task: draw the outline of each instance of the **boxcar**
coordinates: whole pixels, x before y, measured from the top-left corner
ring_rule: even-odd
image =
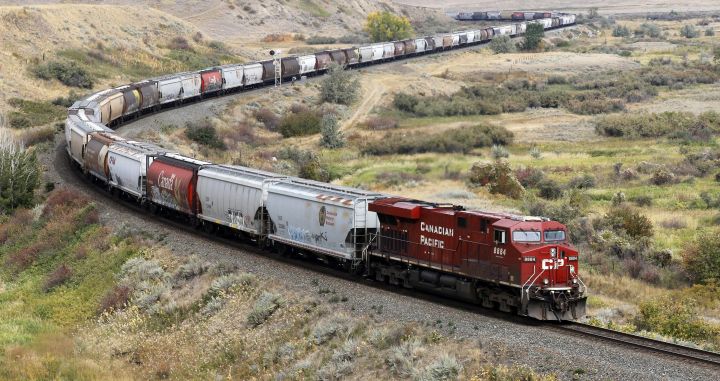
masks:
[[[356,48],[347,48],[342,50],[345,54],[346,58],[346,62],[348,65],[352,65],[357,63],[359,62],[359,58],[358,49]]]
[[[221,69],[219,68],[212,68],[200,72],[201,81],[201,85],[200,92],[203,94],[208,94],[216,92],[222,90],[223,79]]]
[[[347,61],[347,58],[345,54],[342,50],[333,50],[328,52],[330,55],[332,62],[333,62],[341,66],[345,65]]]
[[[316,59],[315,55],[305,55],[307,56],[302,56],[298,58],[300,67],[300,74],[304,74],[311,73],[315,71],[316,63]]]
[[[153,80],[147,80],[137,84],[140,92],[141,98],[140,110],[144,110],[156,106],[159,102],[159,97],[158,82]]]
[[[256,235],[262,232],[262,223],[264,219],[263,207],[265,199],[267,185],[270,180],[284,178],[280,175],[272,173],[244,167],[217,165],[213,165],[201,168],[198,172],[197,192],[201,208],[197,217],[203,220]]]
[[[403,40],[405,54],[410,55],[416,53],[417,49],[416,40],[412,39],[408,40]]]
[[[403,42],[399,41],[393,43],[394,45],[394,56],[397,57],[405,55],[405,45]]]
[[[83,121],[77,116],[70,116],[66,119],[65,130],[65,137],[67,145],[67,150],[71,158],[82,167],[84,167],[84,160],[86,145],[89,139],[89,135],[94,132],[111,132],[113,131],[101,124],[87,121]]]
[[[497,20],[501,19],[501,12],[497,11],[488,11],[487,13],[486,11],[487,19],[492,20]]]
[[[136,113],[140,108],[142,101],[142,96],[140,91],[137,85],[131,85],[123,91],[124,105],[124,109],[122,115],[125,116]]]
[[[263,66],[257,62],[252,64],[248,64],[243,66],[243,85],[246,86],[262,83],[263,71]]]
[[[108,125],[123,115],[124,103],[123,88],[118,88],[98,101],[101,115],[101,123]]]
[[[422,38],[420,38],[415,40],[415,45],[416,49],[415,52],[418,53],[422,53],[426,51],[427,47],[427,40]]]
[[[524,20],[531,20],[535,19],[535,13],[533,12],[524,12]]]
[[[238,64],[234,64],[232,65],[225,65],[220,67],[221,72],[222,76],[222,86],[223,90],[228,90],[240,87],[242,87],[243,83],[243,66]]]
[[[200,203],[198,201],[196,189],[198,171],[202,166],[212,164],[175,154],[165,154],[156,157],[147,169],[147,198],[153,203],[190,216],[196,216],[199,210]]]
[[[299,75],[300,71],[300,65],[298,61],[298,57],[286,57],[281,59],[281,63],[282,75],[285,78]]]
[[[488,18],[487,13],[488,12],[473,12],[472,20],[485,20]]]
[[[84,161],[85,165],[85,169],[97,178],[107,182],[109,177],[109,169],[107,160],[108,156],[109,146],[114,142],[124,141],[124,139],[113,133],[99,132],[95,132],[90,134],[88,142],[86,145]]]
[[[320,71],[325,70],[328,68],[332,61],[330,56],[329,53],[325,52],[318,52],[320,53],[315,53],[316,64],[315,69],[316,71]]]
[[[394,57],[395,55],[395,47],[393,43],[384,43],[383,46],[383,59],[389,59]]]
[[[364,46],[359,48],[359,62],[363,63],[373,61],[374,46]]]
[[[156,155],[166,152],[162,148],[146,143],[130,141],[116,142],[110,145],[108,151],[107,158],[109,178],[109,185],[114,189],[119,189],[139,200],[145,197],[147,165],[152,163]]]
[[[376,214],[368,211],[368,203],[382,195],[350,188],[341,187],[330,184],[297,179],[273,182],[267,187],[267,212],[276,230],[268,235],[270,240],[303,249],[308,249],[328,255],[348,260],[356,258],[369,235],[377,230],[378,223]]]
[[[511,20],[519,21],[520,20],[524,20],[525,18],[525,14],[522,12],[513,12],[511,16]]]
[[[158,79],[158,85],[159,103],[164,104],[176,101],[182,99],[183,89],[183,76],[187,74],[178,74],[165,77]]]

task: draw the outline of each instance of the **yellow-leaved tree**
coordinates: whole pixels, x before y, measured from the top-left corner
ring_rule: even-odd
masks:
[[[414,35],[414,31],[407,17],[398,16],[386,11],[377,11],[369,14],[366,21],[365,30],[374,42],[407,39]]]

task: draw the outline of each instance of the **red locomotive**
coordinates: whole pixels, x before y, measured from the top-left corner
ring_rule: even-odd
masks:
[[[507,214],[469,211],[457,206],[435,204],[403,198],[385,198],[371,202],[368,209],[377,213],[380,223],[378,234],[370,254],[369,267],[377,279],[400,285],[434,292],[542,320],[572,320],[585,315],[585,288],[578,275],[578,253],[568,241],[567,230],[563,224],[538,217],[524,217]]]

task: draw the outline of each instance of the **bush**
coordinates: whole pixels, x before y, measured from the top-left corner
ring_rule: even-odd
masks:
[[[413,95],[405,93],[395,93],[393,100],[393,104],[398,110],[410,113],[414,113],[416,105],[419,103],[419,98]]]
[[[524,167],[515,171],[515,175],[518,180],[523,187],[528,188],[532,188],[537,186],[545,177],[545,173],[541,170],[537,168],[529,167]]]
[[[198,122],[187,122],[186,127],[185,134],[187,138],[202,145],[212,148],[219,149],[226,149],[225,145],[223,141],[219,139],[215,127],[210,120],[206,118],[205,120]]]
[[[582,174],[584,175],[577,176],[571,179],[568,184],[568,187],[572,188],[581,189],[587,189],[595,187],[596,183],[595,177],[589,174]]]
[[[518,199],[524,194],[524,189],[514,174],[509,164],[505,161],[497,161],[490,163],[475,163],[471,168],[468,180],[471,186],[488,186],[488,190],[492,193],[501,194],[511,198]]]
[[[372,41],[376,42],[400,40],[409,38],[415,34],[408,18],[402,16],[398,16],[386,11],[381,12],[376,11],[370,13],[367,17],[364,29],[369,35]]]
[[[353,103],[359,97],[360,83],[354,73],[346,70],[342,66],[332,63],[328,70],[328,74],[325,79],[321,82],[320,89],[320,97],[325,102],[336,103],[346,105]]]
[[[280,296],[266,291],[263,292],[256,302],[252,310],[248,315],[247,320],[248,325],[252,327],[256,327],[264,323],[281,305],[282,301]]]
[[[192,49],[188,41],[185,37],[179,36],[177,36],[172,39],[171,40],[167,45],[168,49],[177,50],[192,50]]]
[[[654,172],[650,180],[652,184],[660,186],[660,185],[664,185],[672,183],[675,179],[675,175],[671,172],[665,169],[661,168]]]
[[[467,153],[477,148],[487,147],[496,144],[506,145],[511,143],[514,135],[503,127],[478,125],[480,126],[466,127],[450,130],[446,132],[433,134],[420,134],[410,135],[395,133],[388,133],[382,139],[368,143],[363,150],[364,154],[378,155],[401,154],[410,154],[430,152],[445,153]]]
[[[394,129],[399,127],[399,123],[397,119],[390,117],[385,117],[375,116],[367,119],[365,123],[366,128],[372,130],[385,130]]]
[[[705,36],[715,36],[715,30],[712,28],[707,28],[705,31]]]
[[[550,200],[558,199],[563,196],[563,191],[559,184],[555,181],[550,179],[544,179],[537,184],[537,189],[538,187],[540,197]]]
[[[491,151],[491,157],[496,160],[509,157],[509,152],[504,146],[496,144],[492,146]]]
[[[506,35],[495,37],[491,40],[490,45],[490,49],[496,54],[506,53],[510,53],[515,52],[517,48],[515,44],[510,37]]]
[[[640,195],[642,196],[636,196],[631,199],[631,201],[635,203],[637,206],[642,207],[647,207],[652,206],[653,200],[654,199],[650,196]]]
[[[708,134],[720,134],[720,115],[714,112],[708,112],[698,115],[687,112],[665,112],[661,113],[647,113],[612,115],[597,118],[593,121],[597,134],[617,137],[621,136],[634,137],[662,137],[681,138],[699,140],[706,138]]]
[[[344,322],[337,320],[319,321],[315,326],[312,333],[313,341],[316,345],[322,345],[326,343],[336,336],[348,331],[348,328]]]
[[[176,276],[183,279],[189,279],[201,275],[207,271],[209,267],[208,263],[193,255],[188,261],[180,266],[177,271]]]
[[[529,50],[533,51],[541,48],[542,40],[544,36],[544,27],[542,24],[532,23],[533,24],[528,23],[526,29],[524,42],[522,46],[523,50]]]
[[[642,23],[639,28],[634,31],[635,37],[645,37],[658,38],[662,36],[662,31],[657,25],[649,23]]]
[[[37,66],[32,69],[32,73],[38,78],[45,80],[57,79],[62,83],[67,86],[89,89],[93,87],[93,80],[88,72],[73,62],[52,61]]]
[[[654,234],[654,230],[653,225],[649,218],[642,214],[637,210],[625,205],[620,205],[610,209],[604,218],[605,222],[615,231],[627,234],[630,238],[652,237]]]
[[[10,127],[18,129],[44,125],[64,119],[66,115],[66,109],[48,102],[40,102],[16,98],[12,98],[7,102],[19,111],[12,111],[8,113],[8,122]]]
[[[684,340],[705,341],[716,336],[719,332],[701,319],[697,310],[697,304],[693,299],[685,298],[675,300],[675,299],[664,298],[640,303],[639,312],[635,319],[635,323],[638,329],[655,332],[675,338]]]
[[[275,131],[278,127],[280,123],[280,118],[271,110],[267,108],[263,107],[255,111],[255,118],[264,125],[267,129],[271,131]]]
[[[684,37],[689,39],[691,38],[695,38],[699,36],[699,31],[693,26],[689,24],[687,24],[682,27],[680,31],[680,35]]]
[[[71,278],[73,273],[72,269],[65,264],[62,264],[46,277],[43,287],[43,292],[49,292],[54,288],[65,283]]]
[[[715,282],[720,282],[720,235],[716,232],[701,232],[697,237],[693,243],[687,248],[683,254],[683,262],[685,270],[692,280],[696,282],[708,284]]]
[[[306,39],[305,42],[310,45],[315,45],[332,44],[336,43],[337,39],[333,37],[323,36],[313,36]]]
[[[613,28],[612,35],[614,37],[629,37],[630,35],[630,30],[625,26],[617,25]]]
[[[423,369],[422,374],[417,378],[420,380],[430,380],[434,381],[449,380],[456,380],[463,367],[454,356],[447,354],[443,354],[441,357]]]
[[[0,134],[0,215],[7,214],[19,207],[28,207],[33,206],[34,192],[39,184],[40,172],[38,160],[34,150],[28,150],[14,141],[10,132],[1,129]]]
[[[292,147],[286,147],[277,153],[278,158],[292,161],[297,171],[297,176],[302,178],[320,181],[329,181],[332,179],[327,169],[322,165],[318,156],[312,151],[303,150]]]
[[[117,310],[121,309],[127,305],[131,296],[132,290],[129,286],[125,285],[116,285],[104,296],[100,303],[99,312],[102,312],[110,310]]]
[[[345,144],[344,136],[340,130],[338,119],[336,115],[332,113],[328,113],[323,116],[321,123],[321,146],[332,149],[340,148],[344,146]]]
[[[564,106],[567,110],[579,115],[590,115],[608,113],[621,111],[625,109],[624,101],[617,99],[611,99],[600,93],[590,93],[588,94],[578,94],[568,99],[564,102]]]
[[[321,119],[316,112],[309,111],[301,111],[297,112],[293,112],[285,115],[281,120],[278,129],[284,138],[290,137],[312,135],[320,132],[321,128]]]

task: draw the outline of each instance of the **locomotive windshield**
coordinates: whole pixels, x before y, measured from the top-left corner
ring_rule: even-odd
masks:
[[[540,242],[541,238],[541,233],[538,231],[524,231],[518,230],[513,232],[513,241],[518,242]]]
[[[565,239],[565,231],[561,230],[548,230],[544,232],[544,239],[546,242],[553,241],[564,241]]]

